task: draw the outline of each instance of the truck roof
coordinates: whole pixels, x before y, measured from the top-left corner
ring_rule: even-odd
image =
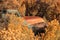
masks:
[[[24,18],[27,22],[28,23],[32,25],[35,24],[43,22],[45,22],[43,18],[35,16],[25,16]]]

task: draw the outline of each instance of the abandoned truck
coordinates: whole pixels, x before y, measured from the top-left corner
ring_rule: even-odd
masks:
[[[47,26],[47,25],[43,18],[42,18],[35,16],[25,16],[24,18],[29,25],[28,24],[28,28],[32,28],[33,31],[35,35],[38,35],[38,33],[45,33],[45,29]]]
[[[29,29],[31,28],[35,35],[37,35],[39,33],[45,33],[45,28],[47,27],[46,23],[43,18],[42,18],[35,16],[26,16],[22,18],[26,19],[25,20],[23,24],[27,24]],[[8,9],[6,10],[4,9],[0,11],[4,12],[1,14],[4,15],[7,13],[5,12],[11,13],[15,13],[15,15],[19,16],[17,17],[22,17],[19,12],[18,10],[12,10]]]

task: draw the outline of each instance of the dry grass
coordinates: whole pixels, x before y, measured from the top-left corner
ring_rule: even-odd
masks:
[[[27,25],[23,25],[24,19],[16,16],[14,15],[8,15],[7,13],[7,17],[9,17],[9,22],[7,27],[4,27],[5,26],[4,24],[3,29],[0,28],[0,40],[36,40],[36,39],[31,29],[28,29]],[[1,25],[2,25],[2,24],[1,23]],[[6,28],[7,28],[7,29],[6,30]],[[37,37],[37,39],[38,39],[38,38]]]
[[[59,23],[56,19],[48,23],[48,27],[47,27],[45,35],[44,40],[58,40],[60,37],[60,27]]]
[[[57,20],[56,19],[50,22],[48,22],[48,27],[46,29],[46,33],[44,34],[42,34],[41,38],[38,34],[38,36],[34,36],[34,34],[31,29],[28,29],[27,25],[23,25],[24,19],[16,16],[12,14],[13,15],[6,14],[6,17],[10,19],[9,20],[7,27],[3,27],[6,25],[2,26],[3,29],[0,28],[0,40],[60,40],[60,26]],[[3,21],[3,23],[4,23],[4,22]],[[2,24],[1,23],[1,25],[2,25]],[[0,27],[1,27],[1,26],[0,25]],[[7,29],[6,30],[6,28],[7,28]]]
[[[34,36],[34,34],[30,28],[29,30],[27,25],[23,25],[24,19],[16,16],[15,15],[11,15],[7,14],[6,16],[8,21],[6,25],[6,22],[4,21],[5,20],[0,18],[1,19],[0,22],[0,40],[60,40],[60,25],[58,21],[56,19],[50,22],[48,22],[48,27],[46,29],[46,33],[44,34],[42,34],[41,38],[38,34],[38,36]],[[10,9],[19,9],[20,12],[23,13],[22,15],[26,15],[24,14],[25,12],[26,10],[25,5],[21,6],[21,2],[22,4],[24,0],[20,0],[19,2],[16,0],[9,0],[5,1],[2,5],[2,6],[7,8]],[[60,12],[60,6],[59,8],[60,4],[58,1],[58,5],[57,3],[56,0],[54,2],[52,5],[49,6],[53,8],[55,7],[56,4],[56,6],[57,7],[56,10],[59,14]],[[44,1],[45,0],[41,0],[43,1],[49,4],[49,2],[52,3],[52,0],[48,0],[50,1],[46,0]],[[33,0],[32,1],[33,6],[36,0],[35,1]],[[30,3],[32,2],[29,0],[28,3]],[[33,12],[33,13],[37,13],[35,12],[37,11]],[[1,8],[1,3],[0,6]],[[55,5],[54,3],[55,3],[56,3]],[[12,6],[12,4],[13,4],[13,5]],[[20,4],[20,5],[19,6],[19,4]],[[30,5],[31,4],[29,4],[29,5]],[[4,5],[6,6],[3,6]],[[55,12],[55,11],[54,10],[54,12]],[[2,20],[3,20],[3,21],[2,22]]]

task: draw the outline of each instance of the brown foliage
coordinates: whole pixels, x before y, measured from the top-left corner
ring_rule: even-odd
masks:
[[[48,28],[47,26],[46,33],[44,39],[45,40],[59,40],[60,38],[60,34],[59,36],[60,32],[60,27],[59,23],[56,19],[48,23]]]
[[[23,22],[24,22],[24,19],[23,18],[18,17],[12,14],[12,15],[6,14],[5,18],[7,16],[9,18],[9,21],[7,25],[7,30],[6,27],[3,26],[6,26],[6,25],[1,24],[1,22],[0,23],[1,25],[3,25],[2,27],[3,27],[3,29],[0,28],[0,40],[35,40],[36,38],[34,37],[34,35],[31,29],[28,29],[27,25],[24,25]],[[4,24],[6,24],[3,22]],[[1,27],[1,26],[0,27]]]
[[[37,36],[35,37],[31,29],[28,29],[27,25],[23,25],[24,19],[16,16],[14,15],[10,15],[8,14],[4,17],[6,18],[0,18],[0,40],[41,40],[39,39],[44,40],[60,40],[60,25],[58,21],[56,20],[54,20],[48,23],[48,27],[46,28],[46,32],[44,35],[43,33],[41,37],[39,36]],[[36,3],[36,0],[27,0],[29,1],[21,0],[16,1],[18,0],[5,0],[2,2],[0,2],[0,10],[4,8],[9,9],[18,9],[20,13],[24,16],[26,15],[24,14],[26,11],[26,9],[30,9],[26,12],[28,12],[27,15],[29,13],[33,15],[34,17],[37,13],[38,15],[37,16],[40,16],[41,14],[39,15],[39,13],[43,13],[43,14],[48,13],[44,16],[47,16],[49,19],[48,19],[49,21],[51,17],[51,19],[58,19],[60,22],[60,1],[58,0],[42,0],[38,2],[41,4]],[[27,8],[26,6],[26,1],[28,6]],[[46,4],[50,6],[48,6],[44,5]],[[43,4],[42,5],[42,3],[43,3]],[[13,5],[12,6],[12,4],[13,4]],[[40,10],[40,8],[41,8],[41,9]],[[44,9],[45,8],[47,9]],[[7,22],[7,20],[8,20],[8,21]]]

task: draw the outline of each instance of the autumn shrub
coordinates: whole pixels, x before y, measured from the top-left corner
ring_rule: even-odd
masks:
[[[22,7],[23,7],[23,5],[25,5],[25,9],[23,10],[23,8],[21,10],[23,10],[23,12],[21,11],[23,13],[22,15],[24,15],[24,16],[39,16],[39,17],[45,17],[49,21],[56,19],[60,21],[60,11],[59,10],[60,10],[60,3],[59,0],[26,0],[26,1],[22,2],[22,4],[23,4]],[[23,13],[24,12],[24,13]]]
[[[44,38],[44,40],[60,40],[60,27],[59,23],[56,19],[48,23],[48,28],[47,26],[46,32]]]

